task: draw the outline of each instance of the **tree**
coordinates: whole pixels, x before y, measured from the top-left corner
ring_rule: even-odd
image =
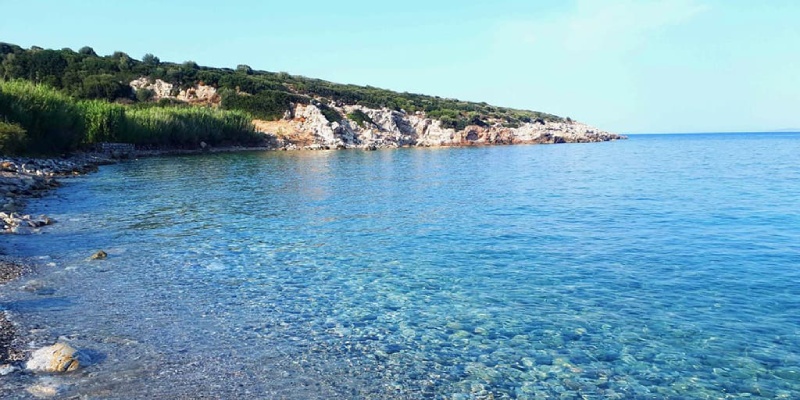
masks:
[[[251,67],[247,65],[241,64],[239,65],[237,65],[236,71],[239,72],[243,73],[247,75],[252,75],[253,71]]]
[[[3,79],[11,79],[20,77],[24,70],[17,62],[17,55],[12,53],[6,55],[2,62],[2,75],[0,75]]]
[[[85,46],[80,49],[79,50],[78,52],[83,55],[96,57],[97,55],[93,49],[94,48],[87,46]]]
[[[35,81],[45,83],[57,88],[61,88],[61,78],[67,66],[67,61],[60,52],[53,50],[43,50],[33,53],[30,58],[29,73],[31,78]]]
[[[160,59],[152,54],[148,53],[143,56],[142,61],[144,64],[152,66],[158,66],[160,63]]]
[[[94,99],[104,99],[112,101],[118,98],[126,98],[130,96],[131,92],[130,86],[121,84],[113,75],[107,74],[102,74],[98,75],[92,75],[85,78],[83,85],[82,97]]]
[[[129,71],[132,67],[133,67],[134,63],[132,59],[126,55],[120,57],[118,63],[118,67],[120,71],[125,72]]]

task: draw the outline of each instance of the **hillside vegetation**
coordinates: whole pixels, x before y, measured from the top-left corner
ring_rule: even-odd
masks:
[[[0,43],[0,147],[0,152],[24,151],[44,153],[62,152],[100,141],[119,141],[158,146],[177,146],[195,144],[202,140],[211,144],[224,142],[240,144],[254,141],[252,127],[244,122],[252,118],[276,121],[295,104],[316,104],[330,121],[340,120],[345,117],[325,104],[360,105],[371,108],[386,108],[409,113],[424,112],[428,117],[441,120],[443,127],[460,130],[469,125],[485,126],[490,123],[501,123],[509,128],[533,121],[561,121],[560,117],[543,113],[505,108],[432,96],[396,92],[367,86],[345,85],[288,74],[254,70],[241,64],[235,69],[202,67],[191,61],[180,63],[163,62],[150,53],[137,60],[122,52],[100,57],[91,48],[51,50],[34,47],[27,49],[12,44]],[[174,92],[201,84],[215,87],[220,98],[220,109],[185,106],[166,99],[154,103],[148,89],[136,91],[128,83],[140,77],[172,83]],[[354,115],[360,125],[365,120],[363,115]]]

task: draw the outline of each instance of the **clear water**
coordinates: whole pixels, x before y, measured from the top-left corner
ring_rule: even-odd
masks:
[[[782,134],[632,136],[628,141],[598,144],[328,152],[275,152],[146,159],[102,168],[99,173],[71,180],[52,195],[30,203],[30,211],[46,213],[60,221],[38,236],[2,237],[10,251],[43,258],[38,274],[0,288],[0,299],[25,329],[32,329],[33,345],[44,345],[60,337],[89,353],[93,362],[80,372],[58,378],[16,374],[0,380],[6,397],[25,397],[24,388],[45,379],[61,384],[65,394],[97,398],[584,398],[798,398],[800,388],[800,135]],[[99,248],[110,253],[106,261],[86,261]],[[32,278],[45,288],[34,292],[19,289]]]

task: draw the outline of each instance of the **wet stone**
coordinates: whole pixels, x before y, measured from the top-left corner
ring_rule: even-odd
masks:
[[[41,348],[33,352],[30,357],[25,366],[28,370],[36,372],[69,372],[77,370],[80,366],[80,362],[77,357],[77,351],[72,347],[65,343],[57,343],[53,345]]]

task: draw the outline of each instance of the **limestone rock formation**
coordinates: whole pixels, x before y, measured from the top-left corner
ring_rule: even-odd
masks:
[[[539,120],[514,127],[508,127],[499,122],[484,126],[472,125],[458,131],[452,128],[444,128],[440,120],[429,118],[423,113],[408,114],[401,111],[386,109],[372,109],[357,105],[340,106],[332,103],[327,106],[346,116],[359,111],[370,118],[360,124],[347,118],[336,121],[329,121],[322,112],[319,103],[307,105],[297,104],[279,121],[254,121],[257,130],[268,135],[275,146],[286,149],[302,148],[311,149],[360,148],[368,149],[411,146],[429,147],[434,146],[457,146],[519,144],[596,142],[620,139],[624,137],[592,127],[582,123],[568,120],[558,121],[547,121]]]
[[[215,88],[211,86],[200,84],[190,88],[180,90],[173,85],[160,79],[156,79],[152,81],[145,77],[141,77],[128,83],[135,91],[146,89],[153,91],[153,100],[159,100],[164,98],[177,100],[190,103],[196,103],[215,104],[219,103],[220,99]]]

